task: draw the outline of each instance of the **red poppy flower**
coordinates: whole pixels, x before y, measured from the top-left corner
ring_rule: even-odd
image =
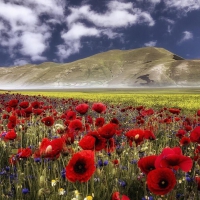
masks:
[[[46,158],[55,159],[59,157],[61,151],[62,151],[64,143],[64,140],[62,138],[58,138],[51,141],[47,138],[43,138],[43,139],[40,145],[40,154],[41,156]]]
[[[98,117],[100,118],[96,118],[95,122],[95,126],[100,127],[102,127],[105,123],[105,119],[102,117]]]
[[[106,147],[105,146],[106,140],[100,136],[98,132],[94,131],[92,131],[90,132],[80,140],[79,145],[79,146],[85,150],[92,150],[99,151]]]
[[[168,148],[164,148],[162,152],[157,158],[155,162],[155,167],[158,168],[170,168],[176,170],[177,170],[180,168],[182,171],[187,172],[190,170],[191,170],[193,163],[191,158],[186,156],[182,155],[182,151],[181,151],[180,147],[176,147],[172,148],[166,147]]]
[[[170,192],[175,187],[176,183],[176,178],[174,174],[171,169],[165,168],[160,168],[153,170],[148,173],[147,178],[147,185],[149,190],[153,193],[157,195],[164,195]]]
[[[90,124],[93,124],[93,120],[91,116],[87,116],[86,118],[86,122]]]
[[[74,134],[71,132],[69,132],[64,134],[63,133],[62,137],[64,140],[66,144],[70,145],[74,143]]]
[[[15,131],[13,130],[15,129],[13,129],[9,131],[5,134],[4,139],[8,140],[12,140],[16,139],[17,135]]]
[[[103,149],[105,146],[106,139],[100,136],[100,134],[96,131],[92,131],[87,134],[88,135],[93,136],[95,139],[95,151],[99,151]]]
[[[187,125],[184,127],[187,132],[192,130],[192,126],[188,125]]]
[[[12,111],[12,107],[8,106],[5,108],[8,113],[10,113]]]
[[[82,131],[83,130],[83,126],[81,121],[77,119],[70,121],[69,126],[68,127],[70,131],[76,131],[74,132]]]
[[[156,160],[158,156],[156,155],[150,155],[152,156],[148,156],[141,158],[138,162],[138,166],[143,173],[147,174],[151,171],[155,169],[155,160]]]
[[[33,109],[32,113],[33,111],[33,114],[38,115],[42,114],[44,111],[44,109]]]
[[[179,129],[177,133],[176,132],[176,136],[179,138],[182,138],[186,133],[187,132],[183,129]]]
[[[113,137],[116,131],[117,127],[117,125],[112,123],[108,123],[110,124],[107,124],[102,127],[98,129],[98,134],[99,132],[100,136],[106,139],[109,139]]]
[[[106,111],[106,106],[102,103],[94,103],[92,106],[92,110],[96,111],[98,113],[102,113]]]
[[[68,111],[66,114],[66,120],[75,120],[76,118],[76,112],[72,111]]]
[[[24,109],[28,107],[29,106],[29,102],[28,101],[24,101],[20,103],[19,106]]]
[[[180,141],[180,145],[183,146],[189,145],[191,141],[189,137],[182,137]]]
[[[66,167],[66,177],[69,181],[74,182],[78,181],[81,182],[87,182],[91,177],[94,173],[96,169],[95,164],[94,156],[94,152],[89,150],[84,150],[74,154]]]
[[[155,140],[156,138],[153,132],[149,130],[144,130],[144,138],[147,139],[151,140]]]
[[[7,125],[8,129],[14,129],[16,127],[16,123],[10,122],[9,121]]]
[[[79,145],[80,147],[85,150],[94,150],[95,146],[95,141],[96,141],[95,137],[88,135],[86,135],[80,140]]]
[[[19,157],[20,158],[27,158],[31,156],[32,154],[32,152],[30,148],[20,148],[19,150],[18,148],[18,153],[17,153]]]
[[[118,125],[119,123],[118,119],[116,118],[112,118],[110,121],[110,123],[113,123]]]
[[[180,109],[172,108],[171,109],[170,107],[169,112],[173,114],[177,114],[177,116],[180,112]]]
[[[133,141],[135,142],[136,146],[137,146],[142,143],[145,137],[144,135],[145,135],[144,131],[140,129],[133,129],[129,131],[124,135],[127,137],[130,147],[131,146],[132,146]]]
[[[82,104],[78,104],[80,105],[76,106],[75,110],[82,115],[85,115],[83,114],[87,113],[89,106],[89,105],[84,103]]]
[[[121,195],[121,196],[120,198],[120,193],[118,192],[114,192],[112,195],[112,199],[110,200],[130,200],[130,198],[129,197],[125,195]]]
[[[31,103],[31,105],[34,109],[38,109],[40,106],[40,102],[36,101],[35,101]]]
[[[3,114],[2,117],[2,119],[8,119],[10,116],[7,114]]]
[[[18,100],[17,99],[13,99],[8,102],[8,106],[13,107],[13,108],[17,107],[18,103]]]
[[[46,117],[41,120],[42,124],[43,123],[47,126],[53,126],[54,122],[54,121],[53,117],[49,116],[50,117]]]
[[[145,110],[141,110],[140,113],[142,116],[149,116],[154,114],[154,110],[150,108],[150,109]]]
[[[195,127],[191,132],[190,135],[191,142],[198,142],[196,143],[200,144],[200,126]]]
[[[32,106],[27,107],[29,108],[24,109],[24,110],[26,117],[29,117],[32,112]]]
[[[197,111],[197,116],[200,116],[200,110]]]
[[[195,179],[196,184],[197,182],[197,188],[199,192],[200,190],[200,177],[196,176]]]

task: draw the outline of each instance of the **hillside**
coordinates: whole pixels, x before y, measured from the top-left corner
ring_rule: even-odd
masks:
[[[38,65],[27,64],[23,66],[7,67],[1,67],[0,74],[0,84],[1,89],[9,88],[12,89],[17,88],[21,89],[26,88],[58,88],[85,87],[148,87],[187,86],[200,86],[200,60],[186,60],[162,48],[150,47],[146,47],[132,50],[113,50],[106,52],[97,54],[87,58],[68,63],[61,63],[45,62]]]

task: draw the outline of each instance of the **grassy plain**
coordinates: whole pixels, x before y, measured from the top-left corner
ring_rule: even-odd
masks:
[[[102,102],[110,104],[121,104],[129,106],[137,106],[141,105],[145,106],[149,108],[155,108],[170,107],[179,108],[183,109],[183,112],[196,112],[196,110],[200,109],[200,88],[177,88],[159,89],[155,88],[147,89],[143,88],[137,89],[139,88],[129,89],[114,89],[110,88],[110,89],[64,89],[56,90],[55,89],[49,90],[30,90],[10,91],[16,93],[20,93],[26,95],[36,95],[41,94],[39,95],[58,98],[66,98],[83,99],[94,102]]]

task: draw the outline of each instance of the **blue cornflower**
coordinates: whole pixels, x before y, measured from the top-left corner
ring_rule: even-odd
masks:
[[[25,194],[29,193],[29,189],[25,188],[23,188],[22,191],[23,194]]]

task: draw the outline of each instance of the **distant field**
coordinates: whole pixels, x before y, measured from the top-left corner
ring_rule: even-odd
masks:
[[[8,91],[11,93],[20,93],[26,95],[42,95],[50,97],[59,98],[68,98],[83,99],[94,102],[104,102],[110,104],[118,104],[129,105],[134,106],[143,105],[150,108],[174,107],[184,109],[185,112],[194,112],[200,108],[200,89],[196,88],[186,89],[174,89],[168,89],[79,89],[57,90],[34,90]],[[6,91],[1,91],[4,92]]]

